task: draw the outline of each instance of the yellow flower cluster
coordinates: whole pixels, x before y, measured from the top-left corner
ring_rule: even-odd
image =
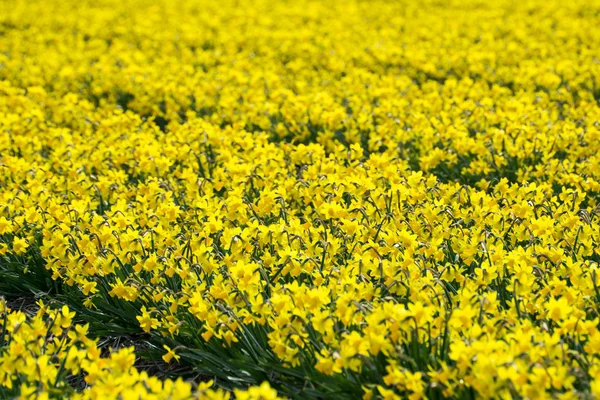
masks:
[[[8,309],[4,300],[0,298],[0,317],[3,321],[2,340],[0,347],[0,395],[4,398],[12,398],[17,392],[20,399],[47,399],[67,396],[74,399],[170,399],[175,400],[192,399],[223,400],[231,398],[225,391],[209,389],[213,382],[202,383],[194,392],[191,385],[180,378],[175,381],[168,379],[162,381],[136,369],[134,365],[136,358],[132,346],[112,352],[109,357],[103,357],[96,340],[92,340],[87,337],[89,325],[78,325],[71,322],[75,315],[66,305],[59,310],[50,309],[42,302],[37,303],[40,307],[35,315],[29,317],[23,312]],[[266,384],[259,387],[253,387],[245,391],[236,391],[236,399],[276,399],[276,392]],[[84,388],[79,394],[73,391],[78,385]]]
[[[10,0],[0,11],[0,293],[6,297],[45,296],[68,305],[60,311],[42,307],[35,317],[4,311],[5,331],[0,364],[0,385],[24,396],[78,394],[83,397],[225,398],[233,389],[237,399],[274,398],[278,395],[305,398],[580,398],[600,396],[600,291],[597,277],[600,258],[600,29],[600,0],[397,1],[375,0],[314,1],[160,0]],[[137,355],[129,348],[105,356],[82,324],[71,328],[71,318],[89,323],[90,335],[140,335],[162,351],[162,359],[216,383],[222,390],[177,380],[160,380],[132,367]]]

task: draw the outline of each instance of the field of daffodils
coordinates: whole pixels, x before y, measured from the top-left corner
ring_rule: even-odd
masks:
[[[600,397],[600,0],[255,0],[0,0],[0,399],[343,399],[592,399]]]

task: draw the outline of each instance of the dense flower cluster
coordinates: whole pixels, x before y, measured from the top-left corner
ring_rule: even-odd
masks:
[[[598,278],[600,255],[600,57],[600,2],[595,0],[401,1],[256,1],[249,5],[234,0],[10,1],[0,11],[0,294],[8,297],[42,295],[66,305],[62,310],[43,306],[33,317],[3,308],[4,338],[0,338],[0,394],[91,397],[226,398],[233,389],[238,399],[288,397],[317,398],[575,398],[600,395],[600,292]],[[177,363],[221,387],[153,377],[133,366],[137,356],[130,347],[103,357],[94,336],[140,334],[162,351],[165,363]]]

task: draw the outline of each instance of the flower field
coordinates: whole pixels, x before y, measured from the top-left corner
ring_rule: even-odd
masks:
[[[0,2],[0,398],[165,399],[443,399],[594,399],[600,394],[600,0],[432,0],[242,1],[234,0],[4,0]]]

